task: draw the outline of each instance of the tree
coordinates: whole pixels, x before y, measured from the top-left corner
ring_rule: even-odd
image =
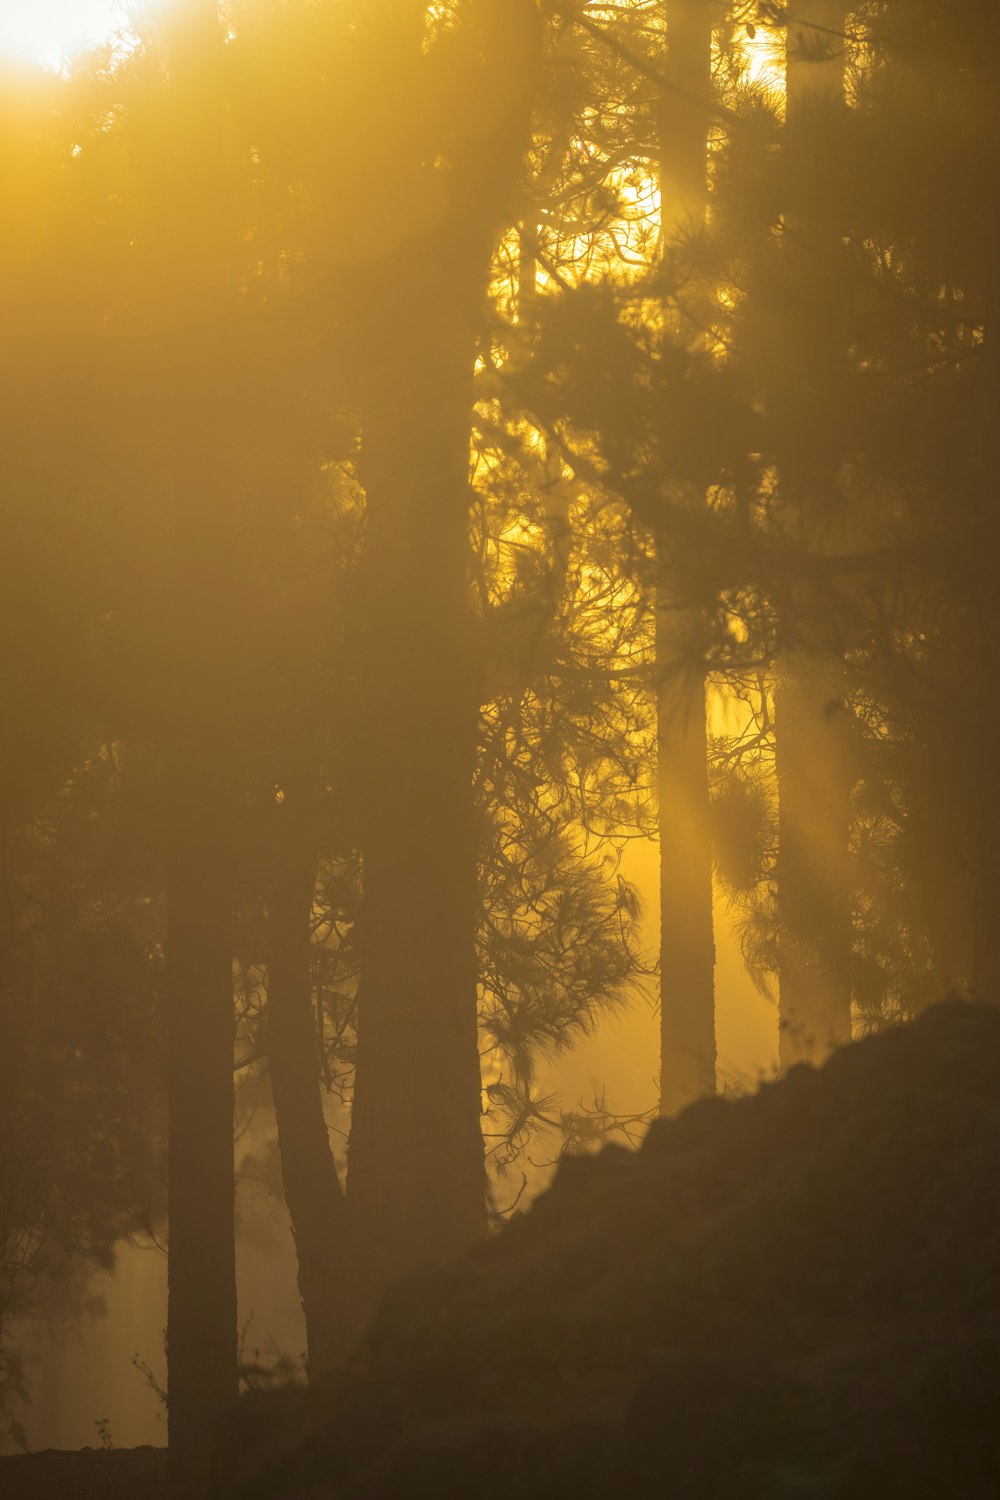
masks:
[[[801,639],[805,619],[812,615],[822,633],[824,616],[801,585],[788,601],[793,614],[786,636],[801,640],[778,658],[775,703],[779,816],[777,869],[779,1036],[782,1067],[803,1059],[819,1059],[851,1038],[852,911],[847,869],[851,814],[851,711],[847,701],[842,642],[834,619],[832,638]],[[833,116],[842,108],[844,6],[823,1],[797,10],[787,32],[786,132],[794,133],[816,94],[828,96]],[[815,387],[805,368],[820,357],[818,347],[802,348],[802,325],[792,330],[792,319],[801,316],[801,289],[822,275],[815,258],[831,254],[826,219],[810,216],[809,207],[790,203],[788,213],[795,234],[784,255],[788,299],[789,357],[785,405],[779,420],[795,421],[795,384],[815,403]],[[838,529],[838,445],[810,450],[802,440],[780,470],[779,485],[789,495],[799,545],[824,547]],[[843,361],[835,344],[824,352],[834,369]]]
[[[671,1115],[695,1098],[714,1095],[716,1069],[712,853],[706,714],[706,658],[709,628],[703,601],[690,602],[692,566],[685,549],[672,541],[669,523],[656,533],[657,563],[656,632],[660,901],[661,1111]],[[708,144],[712,91],[711,49],[715,6],[702,0],[674,0],[666,6],[667,54],[657,115],[662,232],[669,280],[672,258],[678,270],[677,240],[703,226],[708,196]],[[683,341],[699,337],[699,310],[681,294],[663,312],[671,334]]]
[[[731,478],[729,437],[713,446],[707,435],[724,399],[712,368],[704,282],[691,282],[692,246],[702,239],[708,192],[708,137],[715,110],[711,65],[714,5],[615,9],[617,32],[599,26],[582,11],[573,16],[598,59],[591,84],[597,99],[608,86],[599,65],[615,61],[614,88],[639,90],[630,101],[626,124],[601,125],[593,159],[608,174],[601,185],[608,194],[619,175],[632,190],[658,173],[661,202],[658,230],[661,265],[656,265],[656,247],[635,234],[635,261],[645,269],[624,277],[614,248],[599,291],[586,283],[558,319],[548,316],[549,347],[540,350],[549,409],[563,410],[582,429],[569,454],[577,465],[595,439],[599,458],[587,476],[628,498],[636,527],[632,565],[643,557],[642,587],[655,597],[659,828],[661,854],[660,965],[663,1109],[668,1113],[715,1089],[714,956],[706,691],[707,662],[717,649],[719,571],[707,495]],[[592,185],[595,236],[610,217],[607,202]],[[643,309],[643,296],[661,303],[663,327],[656,331]],[[666,62],[646,60],[645,49],[662,46],[666,34]],[[580,211],[573,199],[573,228],[580,235]],[[600,371],[592,367],[592,355],[600,348]]]
[[[438,205],[433,219],[369,271],[366,336],[373,358],[363,392],[360,471],[366,497],[366,544],[360,572],[356,642],[364,674],[359,700],[357,776],[364,792],[361,834],[364,896],[357,1065],[349,1154],[353,1230],[386,1279],[420,1261],[444,1259],[482,1236],[486,1227],[475,960],[476,846],[472,795],[478,691],[474,630],[469,611],[469,458],[476,338],[493,252],[527,138],[539,43],[534,6],[503,9],[486,2],[458,8],[455,24],[423,55],[422,5],[408,28],[396,27],[393,66],[417,106],[419,127],[409,143],[393,142],[399,193]]]

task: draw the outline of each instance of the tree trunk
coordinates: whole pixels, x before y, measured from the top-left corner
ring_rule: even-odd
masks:
[[[975,942],[975,854],[977,820],[969,798],[976,748],[964,731],[968,724],[968,679],[975,654],[951,648],[930,659],[924,672],[931,685],[914,721],[914,742],[906,747],[904,773],[907,796],[907,813],[904,831],[908,851],[908,915],[915,933],[930,944],[930,968],[918,979],[914,998],[918,1006],[931,1004],[950,994],[968,994],[973,982]]]
[[[716,1093],[716,1049],[714,1003],[714,947],[711,831],[710,827],[704,665],[697,641],[687,661],[677,653],[682,644],[675,612],[657,611],[658,719],[658,780],[660,843],[661,1083],[661,1112],[670,1116],[695,1099]]]
[[[843,94],[845,75],[845,44],[844,35],[848,6],[845,0],[803,0],[790,9],[787,32],[786,92],[787,118],[792,121],[798,104],[812,93],[824,92],[838,96]]]
[[[311,1379],[328,1372],[345,1353],[359,1331],[362,1303],[349,1244],[346,1204],[330,1142],[323,1105],[318,1034],[312,1000],[310,961],[311,929],[317,862],[314,809],[298,787],[285,785],[283,805],[277,811],[280,829],[268,915],[267,1048],[285,1197],[296,1247],[299,1291],[306,1325],[308,1370]]]
[[[475,342],[467,296],[483,284],[460,264],[454,268],[447,244],[425,246],[418,276],[414,251],[402,285],[387,284],[383,308],[391,321],[382,334],[397,356],[364,410],[362,478],[366,488],[367,532],[364,571],[364,770],[362,962],[356,1081],[349,1155],[349,1203],[362,1254],[374,1257],[385,1280],[420,1262],[445,1260],[482,1236],[486,1228],[474,940],[478,884],[472,791],[478,708],[472,621],[467,599],[470,433]]]
[[[852,899],[849,877],[849,842],[851,822],[850,713],[843,701],[843,684],[810,653],[787,653],[776,693],[776,759],[779,805],[779,847],[777,871],[779,930],[778,973],[780,1003],[779,1058],[783,1070],[800,1061],[818,1061],[851,1038]]]
[[[237,1306],[234,1228],[234,1002],[232,985],[231,892],[232,871],[223,786],[193,775],[183,780],[174,809],[188,836],[171,857],[167,885],[167,960],[169,1063],[168,1207],[169,1237],[167,1333],[169,1439],[172,1469],[181,1486],[193,1491],[205,1457],[209,1425],[217,1413],[237,1398]]]
[[[975,941],[973,984],[975,998],[985,1003],[1000,1005],[1000,941],[997,934],[1000,921],[1000,791],[998,784],[1000,769],[1000,717],[992,688],[986,685],[979,694],[980,721],[977,726],[979,743],[976,869]],[[982,620],[981,633],[984,648],[980,657],[983,681],[988,683],[988,672],[997,658],[996,604],[994,599],[989,605],[990,615]]]
[[[671,1115],[696,1098],[714,1094],[716,1087],[713,896],[713,853],[710,826],[703,606],[677,597],[669,576],[679,570],[667,536],[657,538],[659,581],[656,610],[658,790],[660,849],[661,1112]],[[666,78],[684,92],[664,91],[658,110],[663,247],[668,268],[676,235],[690,219],[704,215],[707,203],[708,129],[710,121],[712,25],[716,7],[705,0],[669,0],[666,10],[667,36]],[[677,309],[666,308],[667,335],[692,342],[693,332]],[[704,101],[703,108],[689,101],[692,94]]]
[[[790,599],[790,633],[803,635],[779,660],[775,698],[776,756],[779,803],[779,850],[777,870],[779,1057],[783,1069],[798,1061],[819,1061],[851,1037],[852,905],[849,858],[851,778],[850,715],[844,703],[846,680],[842,650],[833,621],[810,637],[813,602],[801,591]],[[787,77],[787,129],[795,130],[798,112],[812,94],[842,95],[844,79],[842,31],[845,17],[844,0],[808,0],[789,23]],[[805,548],[814,540],[815,524],[808,513],[809,502],[838,484],[837,474],[822,470],[794,472],[787,465],[780,479],[792,505],[802,510],[798,541]],[[788,248],[792,292],[800,275],[806,282],[817,275],[814,263],[799,264],[804,250],[794,241]],[[805,221],[792,204],[791,218],[797,236],[811,247],[823,232]],[[800,379],[795,353],[786,377],[790,388]],[[815,348],[806,357],[820,359]]]
[[[478,0],[456,10],[456,27],[429,54],[433,112],[450,93],[460,125],[437,164],[431,152],[412,164],[411,187],[439,205],[437,222],[375,269],[367,286],[374,317],[366,335],[372,369],[363,395],[361,468],[366,494],[366,547],[356,615],[362,681],[358,778],[362,793],[363,911],[359,934],[362,967],[355,1090],[349,1156],[348,1203],[358,1251],[383,1281],[420,1264],[445,1261],[485,1235],[486,1217],[477,995],[477,831],[473,792],[481,666],[469,600],[470,437],[478,320],[488,286],[493,248],[528,139],[541,40],[537,7],[504,0]]]
[[[977,702],[972,728],[978,739],[975,861],[976,879],[974,989],[977,1000],[1000,1006],[1000,942],[997,931],[1000,908],[1000,709],[991,683],[1000,651],[1000,632],[997,621],[998,590],[995,573],[995,510],[984,517],[979,575],[974,586],[978,656],[970,694]],[[979,417],[982,440],[981,463],[996,489],[997,449],[996,426],[1000,386],[1000,256],[994,243],[987,248],[986,276],[986,331],[980,389]]]
[[[178,449],[166,469],[172,529],[168,559],[169,586],[176,601],[159,694],[166,828],[166,966],[168,1017],[168,1218],[169,1232],[167,1336],[168,1428],[171,1479],[177,1494],[194,1495],[208,1482],[210,1430],[218,1414],[238,1397],[238,1342],[235,1239],[233,913],[239,741],[232,731],[232,705],[226,694],[238,656],[232,623],[239,593],[233,586],[233,491],[224,443],[204,417],[188,422],[191,349],[167,327],[159,341],[165,399],[176,412]],[[228,186],[223,152],[225,105],[220,86],[221,32],[217,0],[181,0],[165,10],[157,26],[174,100],[169,151],[149,159],[160,177],[156,190],[177,210],[165,225],[161,251],[170,264],[173,293],[197,284],[194,274],[219,253],[227,232],[223,205]]]

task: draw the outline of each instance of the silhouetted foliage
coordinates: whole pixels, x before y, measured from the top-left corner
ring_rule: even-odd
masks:
[[[11,1331],[18,1319],[73,1319],[91,1270],[170,1225],[170,1404],[177,1456],[203,1461],[204,1424],[239,1388],[233,1195],[241,1168],[283,1193],[291,1217],[313,1377],[337,1367],[394,1279],[467,1250],[539,1187],[546,1158],[637,1130],[642,1114],[599,1095],[591,1110],[560,1097],[557,1065],[574,1043],[660,984],[662,1111],[715,1090],[715,934],[724,920],[738,933],[749,978],[776,1003],[783,1068],[906,1018],[947,992],[994,1000],[1000,981],[993,931],[999,902],[996,450],[1000,21],[972,0],[732,0],[447,0],[177,0],[134,15],[129,40],[49,75],[4,68],[0,122],[2,397],[0,604],[0,1406],[12,1413],[25,1388]],[[268,1111],[273,1145],[240,1163],[233,1112]],[[660,902],[628,879],[632,843],[659,840]]]

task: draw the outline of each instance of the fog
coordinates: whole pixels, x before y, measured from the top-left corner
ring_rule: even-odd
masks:
[[[624,1472],[637,1498],[661,1479],[682,1494],[874,1493],[924,1470],[945,1494],[994,1472],[976,1407],[942,1395],[950,1360],[994,1383],[1000,1342],[988,1172],[995,1132],[1000,719],[991,683],[998,615],[996,478],[1000,19],[973,0],[157,0],[117,14],[98,4],[11,10],[0,28],[0,702],[0,1440],[12,1481],[109,1495],[116,1474],[152,1494],[256,1498],[460,1492],[497,1431],[480,1492],[585,1493]],[[766,1352],[745,1452],[726,1447],[755,1338]],[[909,1338],[921,1346],[920,1381],[895,1379]],[[867,1247],[852,1267],[837,1215]],[[705,1442],[696,1445],[685,1401],[705,1411]],[[973,1278],[981,1306],[947,1300]]]

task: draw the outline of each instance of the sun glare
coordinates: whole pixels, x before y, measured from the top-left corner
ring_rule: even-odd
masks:
[[[78,51],[107,42],[126,19],[122,0],[0,0],[0,56],[57,70]]]
[[[780,29],[756,26],[748,29],[740,40],[747,70],[747,82],[753,84],[759,83],[781,92],[784,87],[785,65],[784,44]]]

